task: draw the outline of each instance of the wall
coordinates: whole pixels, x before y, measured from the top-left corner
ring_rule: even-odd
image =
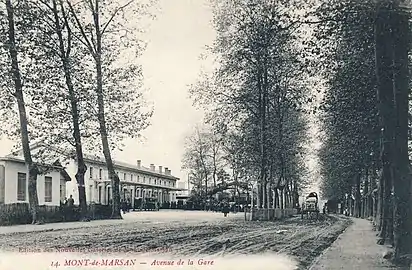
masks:
[[[28,202],[28,177],[29,177],[26,165],[24,163],[9,161],[5,161],[5,193],[4,204]],[[60,205],[60,172],[57,171],[53,171],[45,175],[39,175],[37,178],[37,190],[39,202],[39,205],[47,205],[51,206],[53,205],[57,206]],[[17,201],[17,176],[18,172],[26,173],[26,201]],[[45,196],[44,183],[45,176],[49,176],[52,177],[52,202],[45,202],[44,197]]]

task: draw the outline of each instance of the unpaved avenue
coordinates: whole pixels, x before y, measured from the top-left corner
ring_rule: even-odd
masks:
[[[209,213],[205,214],[188,212],[180,213],[169,213],[168,217],[161,213],[150,213],[150,218],[138,218],[133,222],[124,222],[117,224],[81,227],[61,230],[23,233],[3,234],[0,240],[0,248],[4,251],[21,251],[25,249],[45,251],[85,250],[103,252],[117,252],[138,253],[151,251],[166,252],[183,255],[220,254],[255,254],[265,252],[285,253],[293,256],[299,261],[301,268],[305,269],[349,224],[350,220],[344,217],[330,216],[321,221],[312,221],[302,220],[298,217],[283,221],[273,222],[245,222],[243,214],[231,215],[229,219],[224,219],[220,213]],[[135,215],[139,216],[139,213],[131,213],[126,215]]]

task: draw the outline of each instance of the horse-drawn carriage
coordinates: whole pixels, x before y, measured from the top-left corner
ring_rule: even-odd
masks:
[[[301,215],[302,220],[306,214],[307,219],[315,218],[318,219],[319,215],[318,196],[316,192],[311,192],[305,199],[305,200],[302,206]]]

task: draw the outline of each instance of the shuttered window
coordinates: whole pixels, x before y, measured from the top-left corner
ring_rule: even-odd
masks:
[[[26,199],[26,173],[18,173],[17,191],[17,200],[20,201],[25,201]]]
[[[50,177],[46,176],[45,179],[45,202],[52,202],[52,177]]]

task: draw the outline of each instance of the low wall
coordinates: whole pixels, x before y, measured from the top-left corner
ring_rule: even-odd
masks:
[[[251,220],[255,221],[256,220],[264,221],[275,220],[283,219],[284,218],[293,216],[297,214],[297,209],[291,209],[293,208],[285,209],[281,209],[277,208],[273,209],[253,208],[251,212]]]
[[[30,224],[32,221],[28,203],[16,203],[12,204],[4,204],[0,205],[0,226],[23,224]],[[40,205],[38,209],[38,219],[46,223],[64,222],[73,221],[79,221],[80,219],[79,207],[75,206],[71,208],[65,208],[58,206],[52,206]],[[93,220],[106,219],[110,218],[111,214],[111,206],[95,204],[88,205],[88,217]]]

